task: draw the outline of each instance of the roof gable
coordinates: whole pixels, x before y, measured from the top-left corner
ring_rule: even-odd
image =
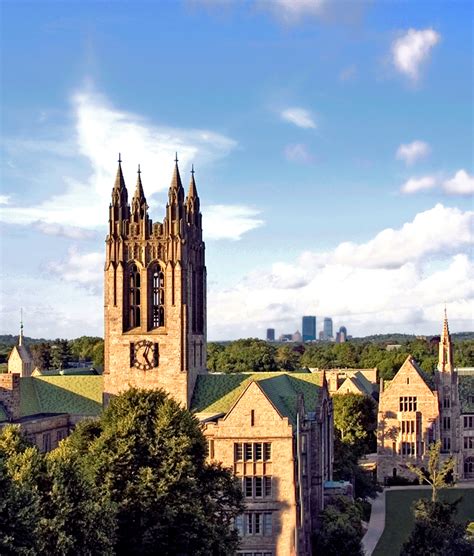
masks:
[[[299,394],[303,395],[306,411],[316,411],[322,396],[324,378],[323,374],[301,373],[288,373],[284,372],[272,373],[262,372],[260,373],[209,374],[198,376],[191,404],[191,408],[194,412],[206,414],[228,413],[251,382],[257,382],[267,398],[276,409],[280,415],[288,417],[293,423],[296,419],[297,406]]]
[[[419,367],[410,354],[404,362],[399,370],[385,389],[386,391],[393,387],[405,387],[415,385],[423,387],[433,395],[434,393],[427,380],[423,372]]]

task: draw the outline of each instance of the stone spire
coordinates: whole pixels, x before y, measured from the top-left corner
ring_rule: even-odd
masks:
[[[450,335],[447,314],[445,307],[444,314],[443,330],[442,332],[439,345],[439,349],[438,372],[454,372],[453,348]]]
[[[112,193],[112,205],[117,206],[126,205],[128,201],[128,194],[122,170],[121,163],[121,156],[119,152],[118,167],[115,182]]]
[[[176,153],[174,170],[168,194],[169,198],[167,208],[167,214],[169,222],[178,221],[184,216],[184,191],[180,176],[178,164],[178,157]]]
[[[131,210],[134,221],[135,220],[143,219],[145,216],[148,208],[142,185],[140,165],[138,167],[138,174],[136,187],[134,195],[132,201],[131,206]]]
[[[180,200],[183,201],[184,195],[184,191],[181,180],[180,175],[178,164],[178,157],[176,152],[175,159],[175,165],[172,178],[171,183],[169,190],[169,194],[170,204],[172,199],[173,194],[175,194],[178,201]]]
[[[188,193],[185,202],[188,213],[195,213],[195,214],[199,213],[200,207],[200,203],[197,191],[194,175],[194,166],[192,166],[190,183]]]

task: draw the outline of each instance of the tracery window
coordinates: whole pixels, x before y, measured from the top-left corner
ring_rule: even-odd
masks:
[[[140,276],[140,272],[136,264],[132,264],[129,271],[129,324],[130,328],[134,328],[140,326],[141,321],[140,308],[141,299],[140,294],[141,281]]]
[[[151,279],[151,324],[153,328],[164,326],[165,320],[164,304],[165,302],[165,294],[164,273],[158,265],[153,268]]]

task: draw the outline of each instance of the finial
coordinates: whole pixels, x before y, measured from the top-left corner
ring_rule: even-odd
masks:
[[[175,154],[175,163],[178,163],[178,155],[176,151]]]
[[[195,172],[194,170],[194,166],[192,163],[192,166],[191,173],[193,177]]]
[[[119,165],[122,161],[121,158],[121,153],[119,153],[118,161]]]
[[[23,311],[21,307],[20,312],[20,328],[19,341],[19,345],[20,347],[23,343]]]
[[[140,164],[138,164],[138,170],[137,172],[140,176],[141,173]]]

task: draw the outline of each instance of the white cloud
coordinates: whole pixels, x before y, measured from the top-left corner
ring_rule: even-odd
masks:
[[[296,23],[306,17],[318,17],[323,14],[324,9],[328,3],[328,0],[257,0],[257,5],[262,9],[271,11],[277,18],[286,23]]]
[[[344,82],[349,81],[355,78],[357,71],[356,65],[354,64],[353,64],[349,66],[342,69],[339,75],[339,79]]]
[[[316,128],[316,124],[312,115],[311,112],[305,109],[297,107],[289,107],[281,112],[281,117],[282,119],[299,127],[307,129],[312,128],[312,129]]]
[[[60,192],[34,205],[11,205],[0,214],[2,221],[18,224],[36,223],[37,227],[45,233],[77,238],[81,235],[77,230],[102,227],[106,223],[108,206],[115,177],[118,153],[122,152],[124,175],[131,195],[135,186],[137,165],[141,164],[143,184],[147,198],[168,189],[174,164],[175,151],[179,153],[182,176],[186,186],[184,171],[193,161],[198,168],[228,155],[237,145],[233,139],[210,130],[176,128],[150,123],[139,115],[119,110],[111,106],[105,97],[87,89],[74,95],[73,104],[75,123],[75,145],[71,140],[62,142],[22,140],[9,140],[9,147],[16,152],[46,150],[54,155],[64,157],[78,149],[89,163],[89,178],[83,182],[66,175],[61,176]],[[241,212],[232,220],[236,237],[262,224],[260,220],[252,220],[253,208],[229,206],[227,213],[235,215],[236,210]],[[223,205],[206,208],[214,219],[216,213],[222,213]],[[210,237],[227,237],[225,233],[211,232]],[[207,222],[205,228],[210,228]]]
[[[474,177],[469,175],[465,170],[461,169],[450,179],[445,181],[442,186],[445,192],[451,194],[470,195],[474,194]]]
[[[407,144],[401,144],[398,148],[396,154],[396,158],[405,161],[406,165],[411,165],[418,160],[427,156],[430,152],[430,148],[428,144],[423,141],[417,140]]]
[[[411,178],[406,181],[401,187],[401,192],[407,194],[411,194],[416,193],[420,191],[428,190],[434,188],[437,184],[437,180],[432,176],[426,176],[419,178]]]
[[[6,195],[0,195],[0,205],[5,205],[9,204],[10,200],[10,196]]]
[[[422,29],[424,30],[409,29],[392,43],[392,61],[398,71],[407,76],[414,81],[418,80],[420,74],[421,66],[428,61],[433,47],[441,40],[441,35],[432,29]]]
[[[442,314],[442,302],[447,301],[451,319],[458,322],[461,329],[470,326],[474,296],[473,265],[467,254],[474,241],[471,231],[474,220],[474,212],[466,212],[438,205],[433,209],[417,214],[413,220],[396,229],[387,228],[365,243],[343,243],[331,251],[303,253],[293,261],[275,263],[269,269],[251,273],[230,288],[223,289],[211,288],[209,294],[209,334],[214,340],[242,336],[273,325],[281,332],[291,332],[297,327],[303,314],[332,315],[337,323],[349,325],[349,333],[362,334],[387,331],[424,332],[437,325]]]
[[[216,240],[221,239],[240,240],[243,234],[263,225],[264,221],[256,217],[261,213],[257,210],[243,205],[212,205],[203,209],[203,220],[205,220],[205,226],[203,225],[204,239],[211,239]]]
[[[314,162],[314,158],[309,151],[306,145],[302,144],[294,144],[290,145],[287,145],[284,150],[284,154],[287,160],[294,162],[308,164]]]
[[[91,239],[96,236],[95,232],[90,230],[73,226],[68,226],[52,223],[48,223],[41,220],[32,223],[33,227],[44,234],[49,235],[79,240],[80,239]]]
[[[51,261],[46,266],[47,270],[58,279],[78,285],[97,293],[102,288],[104,261],[105,253],[97,252],[80,253],[75,246],[69,249],[67,259],[60,261]]]

